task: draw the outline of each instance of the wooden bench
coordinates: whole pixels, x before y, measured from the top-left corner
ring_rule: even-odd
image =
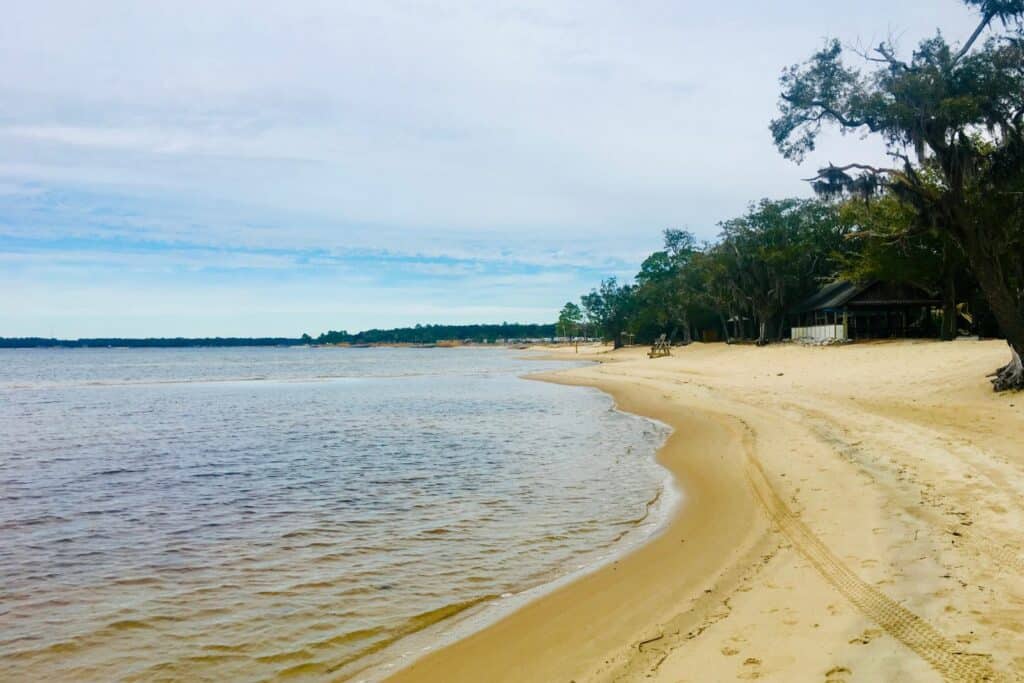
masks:
[[[667,339],[667,335],[663,333],[659,337],[654,343],[648,354],[649,358],[657,358],[671,355],[671,350],[670,343]]]

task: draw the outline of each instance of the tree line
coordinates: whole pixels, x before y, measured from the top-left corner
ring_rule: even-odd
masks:
[[[664,247],[644,260],[632,283],[621,283],[610,277],[575,303],[567,302],[560,315],[557,329],[583,335],[589,325],[594,334],[621,345],[625,332],[644,344],[666,332],[674,342],[689,343],[694,337],[730,341],[749,340],[762,345],[786,338],[794,309],[828,282],[843,279],[862,281],[878,280],[915,286],[943,301],[943,312],[936,326],[942,339],[953,339],[958,333],[958,301],[974,313],[974,331],[995,335],[999,330],[963,257],[935,233],[910,231],[911,212],[892,197],[880,196],[871,201],[807,199],[759,200],[742,216],[720,223],[718,240],[700,244],[689,231],[672,229],[664,231]]]
[[[855,160],[819,169],[809,180],[816,199],[761,200],[739,217],[720,223],[718,240],[699,245],[686,230],[666,230],[664,248],[646,258],[633,283],[620,283],[613,277],[562,310],[559,323],[574,330],[587,323],[617,344],[629,333],[641,340],[672,329],[686,342],[697,331],[717,329],[724,339],[751,338],[762,344],[783,336],[787,313],[823,283],[841,277],[859,280],[878,278],[907,283],[938,294],[943,302],[941,333],[946,340],[956,335],[958,302],[972,301],[986,313],[978,324],[1007,338],[1011,360],[992,374],[996,390],[1024,388],[1024,24],[1024,0],[962,0],[977,16],[964,42],[951,44],[939,33],[920,42],[908,58],[902,58],[891,40],[869,50],[848,49],[832,39],[803,63],[787,68],[780,79],[779,115],[769,125],[774,142],[784,157],[801,162],[826,126],[884,141],[892,164],[880,167]],[[861,63],[860,68],[847,64],[851,55]]]
[[[107,348],[112,347],[145,348],[232,347],[261,346],[295,346],[321,344],[347,344],[352,345],[375,344],[431,344],[450,341],[465,341],[484,343],[539,339],[550,340],[556,335],[555,324],[527,324],[503,322],[499,324],[436,325],[431,324],[387,329],[372,329],[350,334],[346,330],[324,332],[316,337],[306,334],[294,338],[285,337],[125,338],[95,338],[63,339],[38,337],[0,338],[0,348]]]
[[[469,341],[479,343],[491,343],[499,341],[535,339],[550,339],[555,336],[555,324],[527,324],[503,322],[498,324],[437,325],[433,324],[387,329],[371,329],[351,334],[346,331],[328,331],[315,338],[309,338],[309,343],[330,344],[430,344],[447,341]]]

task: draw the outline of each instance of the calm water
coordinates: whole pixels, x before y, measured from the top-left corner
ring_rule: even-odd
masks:
[[[666,478],[650,457],[665,435],[664,427],[611,410],[611,400],[599,392],[523,380],[518,375],[566,365],[517,359],[512,352],[481,349],[299,349],[0,350],[0,680],[190,680],[345,679],[375,656],[386,658],[410,635],[466,610],[497,609],[509,596],[607,554],[644,517]]]

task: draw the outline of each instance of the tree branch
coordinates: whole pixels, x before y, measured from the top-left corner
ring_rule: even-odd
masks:
[[[823,114],[809,120],[820,120],[821,117],[826,114],[834,118],[837,122],[846,127],[855,128],[864,125],[868,125],[866,121],[849,118],[837,111],[832,107],[821,101],[817,100],[812,100],[803,105],[794,98],[785,94],[781,94],[781,99],[797,106],[805,106],[809,108],[817,108],[821,110]]]
[[[894,53],[886,47],[885,43],[880,43],[875,51],[883,57],[883,60],[871,59],[871,61],[884,61],[895,67],[908,71],[910,70],[907,64],[895,58]]]
[[[989,24],[994,16],[990,13],[985,13],[981,21],[966,42],[954,57],[952,61],[954,65],[962,59],[969,51],[984,30]]]
[[[811,182],[825,178],[824,171],[841,172],[845,172],[853,169],[867,171],[876,174],[899,174],[899,170],[883,168],[857,163],[853,163],[840,167],[830,165],[816,176],[811,178],[802,179],[806,182]]]

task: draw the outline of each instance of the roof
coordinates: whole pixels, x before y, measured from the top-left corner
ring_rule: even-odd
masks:
[[[795,308],[795,312],[800,313],[821,310],[840,308],[860,293],[873,285],[874,281],[860,284],[845,280],[839,280],[825,286],[817,292],[806,299]]]
[[[836,310],[849,306],[863,307],[880,306],[936,305],[941,302],[935,295],[920,288],[906,283],[897,283],[875,280],[858,283],[845,280],[840,280],[827,285],[803,301],[793,311],[797,313]]]

